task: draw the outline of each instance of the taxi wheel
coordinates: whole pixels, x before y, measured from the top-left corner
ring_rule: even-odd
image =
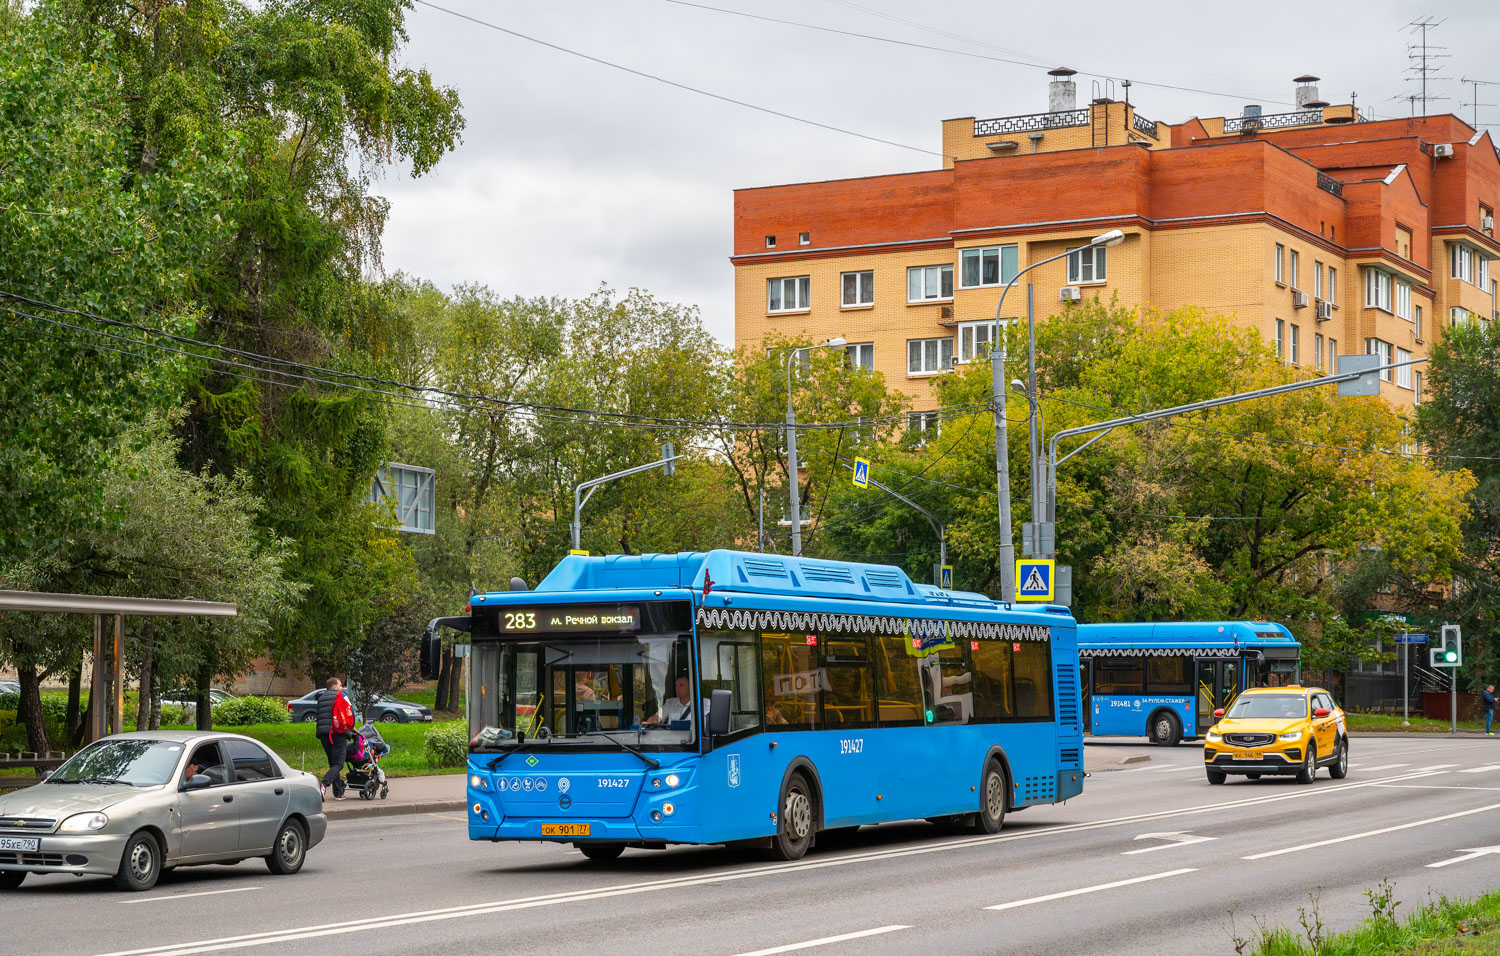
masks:
[[[1221,785],[1226,782],[1227,774],[1221,771],[1211,770],[1207,770],[1206,775],[1208,783],[1212,785]]]
[[[1304,784],[1311,784],[1316,776],[1317,766],[1317,753],[1315,744],[1309,743],[1304,759],[1303,765],[1296,777],[1297,782]]]
[[[0,890],[6,890],[18,888],[27,876],[26,871],[0,871]]]
[[[619,843],[590,843],[586,844],[575,844],[581,853],[588,859],[593,861],[606,862],[617,859],[623,853],[624,845]]]
[[[1335,762],[1329,767],[1330,776],[1334,779],[1343,779],[1347,776],[1348,768],[1348,747],[1347,738],[1340,738],[1337,745]]]

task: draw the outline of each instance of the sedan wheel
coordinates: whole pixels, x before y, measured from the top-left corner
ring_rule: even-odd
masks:
[[[317,719],[316,712],[313,710],[309,710],[300,717],[300,722],[305,723],[315,723]]]
[[[127,891],[146,891],[155,886],[161,874],[161,850],[154,837],[145,831],[138,831],[127,841],[120,865],[114,878],[117,888]]]
[[[287,820],[282,826],[277,836],[272,853],[265,858],[271,872],[280,875],[290,875],[299,871],[305,861],[306,847],[306,838],[300,823],[295,820]]]
[[[385,723],[390,723],[399,722],[400,718],[396,713],[387,711],[379,717],[379,721]]]

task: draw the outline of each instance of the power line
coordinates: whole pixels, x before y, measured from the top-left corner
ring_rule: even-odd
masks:
[[[578,51],[483,20],[439,5],[426,0],[414,0],[422,5],[460,19],[579,58],[692,93],[807,125],[890,146],[940,157],[944,155],[940,152],[877,137],[788,113],[709,91]]]

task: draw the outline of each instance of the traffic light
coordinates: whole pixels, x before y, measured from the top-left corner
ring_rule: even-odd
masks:
[[[1431,666],[1435,668],[1455,668],[1462,665],[1462,648],[1460,626],[1452,624],[1444,624],[1441,629],[1441,644],[1437,647],[1431,649]]]

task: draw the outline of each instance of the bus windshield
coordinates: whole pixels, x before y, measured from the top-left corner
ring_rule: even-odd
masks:
[[[471,750],[498,752],[524,747],[619,749],[620,745],[646,750],[680,750],[695,746],[703,705],[692,691],[688,635],[590,635],[558,634],[535,640],[475,640],[471,652]]]

